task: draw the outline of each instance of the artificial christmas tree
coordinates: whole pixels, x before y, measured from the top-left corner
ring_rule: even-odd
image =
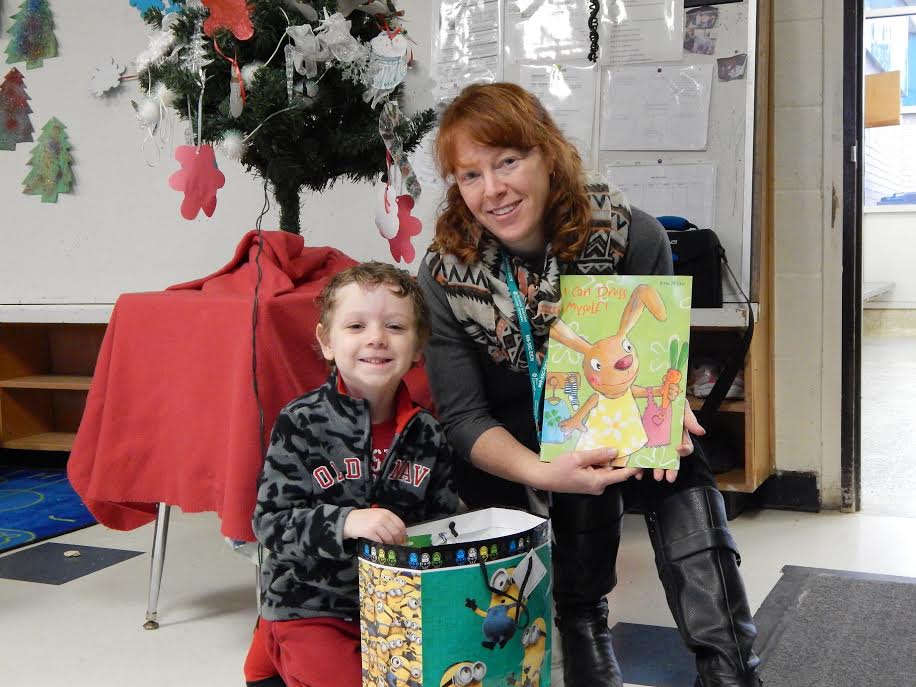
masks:
[[[13,68],[8,72],[0,86],[0,150],[14,150],[17,143],[33,141],[33,127],[28,116],[32,111],[27,102],[30,98],[26,93],[23,76],[17,69]]]
[[[70,150],[70,145],[65,126],[53,116],[44,126],[28,163],[32,169],[24,181],[23,194],[41,195],[43,202],[57,202],[58,193],[69,193],[73,184],[73,176],[71,168],[73,160]]]
[[[57,56],[57,44],[53,29],[53,17],[47,0],[25,0],[16,14],[12,16],[12,24],[9,30],[10,40],[6,49],[7,55],[7,62],[11,64],[25,61],[27,69],[43,66],[43,59]]]
[[[303,187],[321,193],[340,178],[356,181],[376,180],[386,168],[386,145],[380,133],[380,116],[385,102],[398,103],[410,54],[400,14],[392,0],[384,2],[260,0],[246,3],[235,0],[187,0],[178,12],[164,15],[152,8],[142,16],[155,31],[148,47],[137,59],[139,82],[157,107],[173,105],[180,117],[188,119],[194,144],[214,143],[268,183],[280,207],[280,229],[299,234],[300,191]],[[408,118],[397,118],[393,133],[401,144],[396,155],[406,156],[433,124],[434,113],[428,109]],[[386,53],[383,45],[404,47]]]

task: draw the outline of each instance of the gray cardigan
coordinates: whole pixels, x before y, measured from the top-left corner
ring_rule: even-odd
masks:
[[[432,334],[425,351],[426,371],[439,416],[456,455],[469,462],[471,449],[483,432],[495,426],[503,426],[520,442],[535,452],[539,452],[539,444],[534,424],[530,383],[526,373],[507,369],[493,362],[483,348],[472,340],[458,323],[449,307],[444,289],[436,282],[425,260],[419,268],[418,280],[431,312]],[[673,273],[670,245],[664,230],[655,217],[633,207],[627,247],[621,273],[664,275]],[[501,504],[526,505],[522,487],[486,474],[466,464],[456,466],[459,494],[472,507]]]

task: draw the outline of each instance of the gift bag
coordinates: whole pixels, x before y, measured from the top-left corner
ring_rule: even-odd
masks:
[[[550,685],[551,634],[552,621],[550,535],[549,520],[519,510],[490,508],[409,527],[407,546],[389,546],[361,538],[358,545],[358,563],[363,687],[480,687],[484,685]]]

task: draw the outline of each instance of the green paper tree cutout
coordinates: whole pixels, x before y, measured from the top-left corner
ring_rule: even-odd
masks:
[[[74,181],[71,168],[73,160],[70,150],[70,145],[65,126],[53,116],[44,126],[28,163],[33,168],[23,182],[24,186],[23,194],[41,195],[42,202],[57,202],[57,194],[70,192]]]
[[[13,22],[9,31],[10,40],[6,50],[8,64],[25,61],[27,69],[43,66],[43,59],[57,56],[57,44],[53,29],[53,17],[47,0],[25,0],[16,14],[12,16]]]
[[[21,142],[32,142],[33,127],[28,116],[32,111],[27,102],[30,98],[26,93],[23,76],[17,69],[13,68],[8,72],[0,86],[0,150],[14,150],[17,144]]]

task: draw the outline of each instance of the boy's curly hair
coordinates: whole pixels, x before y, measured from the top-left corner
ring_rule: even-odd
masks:
[[[423,347],[430,336],[431,328],[429,310],[416,279],[407,272],[390,264],[376,261],[370,261],[352,266],[334,275],[326,283],[316,301],[320,310],[319,321],[324,328],[329,327],[335,304],[335,297],[339,290],[349,284],[357,284],[364,288],[371,288],[383,285],[390,287],[395,295],[402,298],[409,298],[413,307],[415,323],[419,346]]]

